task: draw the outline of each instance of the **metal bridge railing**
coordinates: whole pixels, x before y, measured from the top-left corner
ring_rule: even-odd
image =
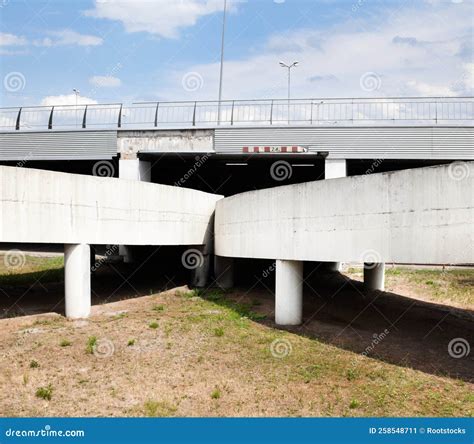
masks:
[[[8,108],[0,108],[0,131],[54,130],[67,129],[124,129],[213,127],[219,125],[298,125],[395,123],[404,125],[419,124],[447,124],[457,122],[472,126],[474,122],[474,97],[433,97],[431,98],[352,98],[308,99],[231,100],[222,101],[220,106],[218,101],[154,102],[136,103],[128,106],[121,104],[69,105]]]

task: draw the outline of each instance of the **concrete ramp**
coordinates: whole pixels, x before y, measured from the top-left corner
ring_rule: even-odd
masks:
[[[89,176],[13,167],[0,167],[0,242],[15,242],[81,244],[171,245],[195,245],[204,244],[216,203],[220,196],[189,189],[121,179]]]
[[[452,263],[474,263],[474,162],[409,170],[312,182],[244,193],[217,202],[215,226],[215,250],[217,255],[231,257],[263,258],[308,261],[333,261],[425,263],[435,264]]]

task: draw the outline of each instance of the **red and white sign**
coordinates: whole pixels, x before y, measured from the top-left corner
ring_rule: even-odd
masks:
[[[244,153],[304,153],[308,151],[307,147],[297,146],[256,146],[250,147],[246,146],[242,148]]]

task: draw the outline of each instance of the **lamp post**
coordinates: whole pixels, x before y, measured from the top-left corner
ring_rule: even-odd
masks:
[[[223,72],[224,50],[225,29],[226,21],[226,10],[227,0],[224,0],[223,17],[222,27],[221,44],[220,70],[219,84],[218,103],[218,125],[221,121],[221,111],[222,89]]]
[[[76,127],[78,126],[77,117],[78,96],[80,93],[80,91],[74,88],[73,91],[75,95],[75,123]]]
[[[288,72],[288,92],[287,90],[288,96],[288,125],[290,122],[290,99],[291,79],[291,68],[295,67],[300,63],[297,61],[295,61],[291,64],[287,64],[281,61],[279,63],[281,67],[287,68]]]

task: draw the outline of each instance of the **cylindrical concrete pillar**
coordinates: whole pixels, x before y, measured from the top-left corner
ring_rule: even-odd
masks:
[[[91,308],[91,282],[90,259],[90,247],[86,244],[66,244],[64,248],[65,276],[65,298],[66,316],[72,318],[81,318],[89,316]]]
[[[297,325],[301,324],[303,315],[303,261],[276,260],[276,267],[275,310],[275,322],[279,325]]]
[[[384,285],[385,277],[385,263],[364,263],[364,284],[367,289],[384,291],[385,287]]]
[[[220,288],[224,289],[228,289],[234,287],[234,259],[232,258],[220,256],[214,256],[214,276],[217,284]]]

